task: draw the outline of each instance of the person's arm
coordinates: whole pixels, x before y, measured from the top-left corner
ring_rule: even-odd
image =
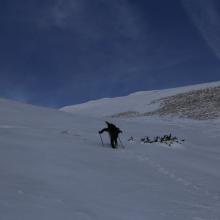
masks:
[[[106,128],[102,129],[100,132],[99,130],[99,134],[103,133],[104,132],[108,132],[108,128]]]
[[[117,127],[118,133],[122,133],[122,130],[118,128]]]

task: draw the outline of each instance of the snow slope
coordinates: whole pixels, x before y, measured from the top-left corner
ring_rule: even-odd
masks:
[[[196,121],[177,119],[164,119],[148,117],[144,120],[139,119],[131,121],[112,119],[123,131],[121,139],[126,147],[113,150],[109,145],[108,135],[102,134],[106,146],[102,147],[97,131],[104,126],[105,118],[97,118],[86,115],[70,114],[63,112],[0,99],[0,219],[7,220],[134,220],[220,220],[220,146],[220,120],[204,121]],[[176,144],[171,147],[161,144],[141,144],[139,140],[145,135],[152,136],[171,133],[187,140],[181,145]],[[130,136],[134,137],[135,141],[131,143],[127,141]],[[116,110],[108,108],[111,113]],[[155,96],[154,91],[151,96]]]
[[[151,113],[158,110],[160,106],[160,102],[157,102],[157,100],[162,99],[179,94],[190,92],[207,88],[212,88],[220,86],[220,81],[216,82],[201,84],[190,86],[175,88],[162,90],[158,90],[138,92],[122,97],[110,98],[106,98],[85,103],[77,105],[63,107],[61,110],[66,112],[94,116],[98,117],[103,116],[136,116],[147,115],[147,113]],[[186,101],[188,98],[186,93],[186,95]],[[187,103],[180,103],[184,105]],[[170,107],[173,108],[173,105]]]

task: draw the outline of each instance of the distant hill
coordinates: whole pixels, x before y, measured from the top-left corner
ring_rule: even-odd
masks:
[[[169,89],[137,92],[124,97],[108,98],[101,99],[84,103],[79,105],[67,106],[60,109],[66,112],[101,117],[105,116],[129,118],[132,117],[143,117],[156,115],[161,116],[168,116],[189,118],[199,120],[212,119],[220,117],[220,81],[216,82]]]

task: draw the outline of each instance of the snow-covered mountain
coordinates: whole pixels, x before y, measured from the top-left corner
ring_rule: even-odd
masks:
[[[108,118],[123,130],[121,140],[125,146],[125,150],[120,147],[116,150],[110,148],[108,135],[104,133],[102,137],[105,144],[103,148],[97,131],[104,127],[106,118],[99,115],[111,115],[125,111],[132,110],[145,113],[146,103],[150,103],[156,99],[178,94],[176,89],[163,91],[143,92],[111,100],[111,104],[102,105],[108,100],[81,105],[81,114],[76,113],[71,114],[60,111],[23,104],[7,100],[0,99],[0,219],[7,220],[118,220],[220,220],[220,214],[220,146],[220,119],[200,121],[178,118],[164,118],[148,116],[144,118],[140,117],[129,120],[118,118]],[[176,143],[170,147],[163,143],[142,144],[140,139],[146,136],[152,137],[170,134],[186,140],[180,144]],[[181,91],[188,92],[195,86],[182,88]],[[196,86],[200,89],[211,85],[207,85]],[[157,104],[148,111],[155,111]],[[213,83],[211,87],[216,87],[220,83]],[[133,141],[129,142],[131,136],[133,137]],[[119,105],[122,99],[124,104]],[[146,100],[145,105],[142,100]],[[99,104],[99,108],[94,108]]]
[[[127,117],[136,117],[158,115],[163,116],[170,115],[174,116],[190,118],[195,119],[209,119],[216,118],[220,117],[220,81],[216,82],[196,85],[177,88],[162,90],[158,90],[142,92],[137,92],[124,97],[110,98],[106,98],[85,103],[77,105],[63,107],[61,110],[66,112],[73,113],[77,113],[85,115],[96,116]]]

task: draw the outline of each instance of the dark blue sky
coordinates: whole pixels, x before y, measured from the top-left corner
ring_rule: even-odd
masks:
[[[218,0],[119,0],[6,0],[0,0],[0,97],[9,98],[38,105],[57,107],[84,102],[93,99],[126,95],[134,91],[158,89],[211,81],[220,80],[220,4]]]

